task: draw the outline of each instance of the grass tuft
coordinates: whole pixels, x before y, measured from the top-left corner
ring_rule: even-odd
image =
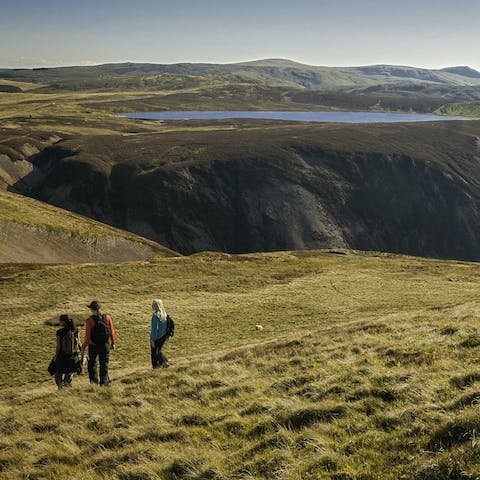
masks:
[[[471,334],[459,343],[459,346],[463,348],[475,348],[479,346],[480,346],[480,335],[478,334]]]
[[[431,436],[428,446],[433,450],[449,449],[457,445],[474,440],[480,431],[480,413],[476,411],[470,411],[454,418],[446,422],[435,431]]]
[[[290,412],[282,412],[276,416],[275,421],[278,425],[295,430],[300,430],[316,423],[326,422],[330,422],[345,415],[347,410],[344,405],[333,405],[335,406],[320,408],[312,408],[302,409]]]
[[[463,388],[468,387],[472,385],[477,382],[480,382],[480,371],[474,371],[463,375],[457,376],[453,376],[449,379],[451,384],[458,388]]]

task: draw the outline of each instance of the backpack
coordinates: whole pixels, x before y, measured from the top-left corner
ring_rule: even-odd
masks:
[[[167,321],[166,330],[166,336],[170,338],[174,336],[175,326],[175,324],[172,318],[167,314],[167,318],[166,323]]]
[[[77,343],[76,332],[66,331],[64,335],[61,337],[60,344],[61,352],[66,355],[70,355],[74,354],[77,350]]]
[[[106,315],[103,314],[100,320],[98,317],[93,317],[95,323],[93,328],[91,332],[91,339],[95,345],[105,345],[109,340],[111,336],[111,331],[106,319]]]

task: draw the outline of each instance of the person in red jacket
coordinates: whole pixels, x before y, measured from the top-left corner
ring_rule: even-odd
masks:
[[[92,301],[88,307],[91,311],[91,315],[86,322],[86,333],[84,342],[82,346],[82,353],[83,355],[88,345],[88,370],[90,383],[97,384],[104,386],[109,386],[110,382],[108,369],[110,350],[115,348],[115,332],[112,319],[109,315],[102,314],[101,309],[101,304],[97,301]],[[100,367],[100,380],[98,376],[97,363],[98,356]]]

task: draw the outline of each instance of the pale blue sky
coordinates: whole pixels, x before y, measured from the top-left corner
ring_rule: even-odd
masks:
[[[312,0],[221,0],[115,0],[0,0],[0,67],[20,67],[93,64],[124,61],[162,63],[191,62],[227,63],[265,58],[286,58],[314,65],[360,65],[386,63],[437,68],[464,64],[480,70],[480,27],[480,0],[338,0],[334,1]]]

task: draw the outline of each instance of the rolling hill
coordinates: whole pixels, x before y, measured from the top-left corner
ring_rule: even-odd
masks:
[[[42,68],[27,70],[17,69],[0,73],[0,77],[12,80],[47,84],[72,81],[80,82],[84,81],[103,80],[110,78],[142,77],[146,78],[158,75],[173,75],[186,77],[209,76],[221,76],[265,83],[272,85],[279,85],[328,90],[383,84],[407,83],[436,84],[459,86],[480,85],[480,73],[468,67],[456,67],[434,70],[402,66],[379,65],[360,67],[330,67],[312,66],[281,59],[270,59],[236,64],[193,64],[189,63],[171,64],[137,64],[133,63],[111,64],[83,67],[70,67]]]

